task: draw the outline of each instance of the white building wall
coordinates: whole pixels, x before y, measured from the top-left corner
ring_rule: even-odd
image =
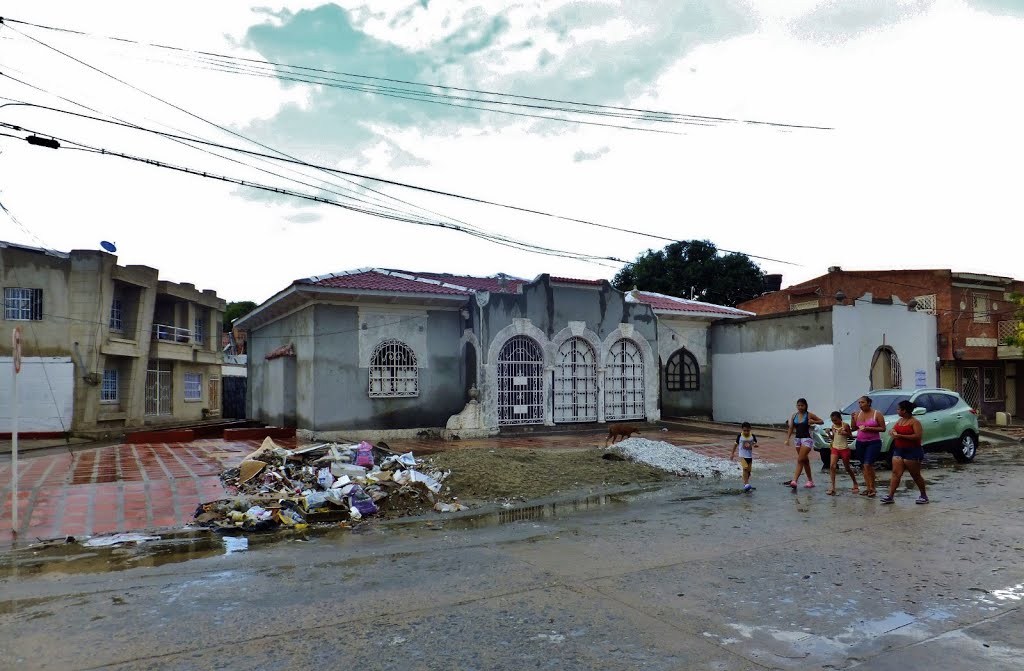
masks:
[[[937,387],[937,328],[935,316],[908,310],[902,305],[884,305],[858,302],[856,306],[836,306],[833,310],[833,334],[835,345],[835,409],[841,409],[858,397],[870,391],[870,370],[875,351],[886,344],[896,352],[902,371],[902,388],[912,390],[917,386],[926,387]]]
[[[834,345],[819,345],[811,348],[717,354],[712,353],[713,389],[713,412],[716,421],[739,423],[745,421],[764,424],[782,424],[795,410],[796,399],[807,398],[811,412],[823,416],[833,409],[835,390],[833,381]]]
[[[74,365],[70,357],[24,357],[18,377],[19,419],[19,432],[51,432],[70,431],[72,418],[74,387]],[[0,357],[0,433],[12,432],[13,406],[13,362],[11,357]]]

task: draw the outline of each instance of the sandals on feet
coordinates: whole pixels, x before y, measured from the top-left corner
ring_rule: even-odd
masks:
[[[858,486],[854,486],[851,490],[852,493],[856,494],[860,494],[861,492]]]
[[[868,490],[866,494],[867,498],[875,498],[877,494],[876,490]]]
[[[834,489],[830,489],[828,490],[827,490],[826,494],[832,496],[836,495],[836,493]]]

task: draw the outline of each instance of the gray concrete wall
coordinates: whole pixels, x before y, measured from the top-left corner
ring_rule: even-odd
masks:
[[[312,425],[314,418],[312,402],[314,398],[314,361],[315,351],[314,338],[310,337],[313,331],[314,307],[310,306],[260,328],[248,335],[248,374],[250,379],[247,388],[247,416],[276,426],[285,421],[286,407],[295,409],[289,412],[296,426],[303,427]],[[294,345],[296,355],[293,361],[293,369],[285,376],[284,364],[272,365],[277,359],[267,361],[265,357],[270,352],[289,343]],[[294,386],[294,390],[286,389],[286,383]]]
[[[394,306],[344,306],[323,304],[316,306],[315,420],[299,426],[317,431],[346,431],[354,429],[376,429],[387,430],[444,427],[449,417],[461,411],[466,403],[464,369],[460,345],[464,324],[459,311],[421,308],[402,308]],[[413,349],[419,369],[418,396],[403,398],[370,398],[369,393],[369,365],[373,350],[380,342],[395,338]]]
[[[663,417],[712,416],[712,376],[710,366],[710,323],[706,320],[689,319],[673,316],[659,315],[658,346],[660,369],[661,413]],[[688,351],[696,360],[699,370],[699,388],[695,391],[671,391],[667,388],[666,367],[671,356],[682,349]]]

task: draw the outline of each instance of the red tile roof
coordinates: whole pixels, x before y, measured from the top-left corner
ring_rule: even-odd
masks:
[[[635,300],[650,305],[655,311],[710,315],[716,315],[736,317],[754,316],[754,313],[734,308],[655,293],[654,292],[634,291],[628,295],[636,297]]]
[[[469,295],[476,291],[488,291],[498,293],[515,293],[526,280],[509,277],[505,278],[504,287],[498,277],[477,277],[436,273],[420,273],[389,269],[368,268],[321,276],[311,277],[298,282],[324,287],[347,289],[404,293],[424,293],[454,295]]]

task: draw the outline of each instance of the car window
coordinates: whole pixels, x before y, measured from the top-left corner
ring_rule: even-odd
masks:
[[[925,408],[929,412],[934,412],[943,409],[943,403],[941,397],[936,394],[920,394],[914,401],[917,406]]]
[[[931,394],[936,410],[944,410],[952,408],[957,404],[959,400],[957,397],[947,394]]]
[[[887,394],[883,396],[876,396],[872,398],[874,409],[878,410],[884,415],[892,415],[896,414],[897,405],[902,401],[910,399],[910,395],[891,395]],[[843,410],[843,413],[850,415],[860,410],[858,400],[856,400]]]

